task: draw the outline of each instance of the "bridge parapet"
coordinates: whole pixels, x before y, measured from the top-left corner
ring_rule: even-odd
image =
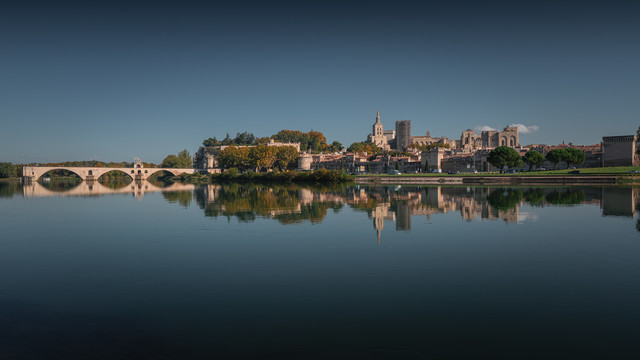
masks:
[[[116,168],[94,167],[63,167],[65,166],[53,167],[25,166],[23,169],[23,179],[26,181],[35,181],[48,172],[54,170],[66,170],[74,173],[80,177],[83,181],[96,180],[108,172],[117,171],[125,173],[134,180],[147,180],[149,177],[158,172],[163,171],[169,172],[175,176],[185,173],[193,173],[197,171],[195,169],[177,168]]]

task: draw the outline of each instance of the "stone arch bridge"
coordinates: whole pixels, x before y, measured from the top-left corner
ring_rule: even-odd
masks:
[[[49,171],[56,170],[66,170],[74,173],[80,177],[83,181],[97,180],[100,176],[113,171],[117,171],[125,173],[134,180],[146,180],[152,175],[158,172],[165,171],[177,176],[184,173],[193,174],[198,170],[186,168],[145,168],[141,167],[125,168],[89,167],[76,167],[56,166],[52,167],[26,166],[23,169],[23,178],[28,181],[33,181],[37,180]]]

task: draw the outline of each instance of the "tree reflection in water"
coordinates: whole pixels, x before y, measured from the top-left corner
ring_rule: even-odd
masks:
[[[411,216],[429,216],[457,211],[466,221],[500,219],[508,223],[522,221],[518,210],[524,205],[537,207],[554,206],[572,206],[580,204],[600,205],[604,216],[634,216],[638,193],[637,188],[563,187],[493,187],[487,186],[465,187],[379,186],[353,186],[313,187],[297,185],[235,184],[207,185],[195,189],[195,200],[207,216],[233,218],[243,222],[251,222],[259,218],[273,219],[283,224],[292,224],[308,221],[315,223],[322,222],[330,208],[337,214],[345,205],[356,211],[365,212],[374,223],[374,227],[380,231],[386,221],[395,221],[397,230],[411,230]],[[187,207],[192,198],[186,193],[164,193],[166,199]]]
[[[6,182],[2,181],[4,182],[0,182],[0,198],[10,198],[14,196],[16,194],[21,192],[21,186],[19,183],[15,182]]]
[[[275,219],[284,224],[298,223],[307,220],[313,223],[322,222],[329,208],[340,211],[345,194],[345,188],[340,186],[334,187],[304,187],[296,185],[267,185],[245,184],[228,184],[224,185],[207,185],[196,189],[196,200],[201,208],[205,210],[205,215],[213,217],[224,216],[228,218],[234,217],[243,222],[253,221],[258,217]]]
[[[493,207],[499,210],[509,210],[514,208],[520,204],[523,197],[523,192],[519,189],[512,189],[498,188],[491,191],[487,198],[487,202]]]
[[[186,208],[189,207],[192,201],[194,195],[195,194],[191,191],[184,190],[186,191],[180,191],[162,192],[162,196],[170,203],[177,203]]]
[[[546,195],[545,198],[548,203],[554,205],[560,205],[569,206],[581,204],[585,201],[585,195],[584,191],[577,189],[567,189],[564,191],[555,191]]]

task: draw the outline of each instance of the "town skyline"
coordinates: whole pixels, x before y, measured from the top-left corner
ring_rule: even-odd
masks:
[[[519,131],[522,144],[598,144],[603,136],[634,134],[639,124],[640,50],[635,44],[640,34],[640,5],[629,2],[483,2],[461,1],[453,3],[370,2],[270,3],[251,2],[221,5],[197,1],[148,3],[115,1],[107,4],[67,1],[53,3],[36,1],[6,5],[0,15],[0,41],[6,51],[0,62],[4,70],[0,90],[0,161],[23,163],[76,160],[131,161],[136,157],[155,163],[185,148],[194,153],[204,138],[247,131],[266,137],[283,129],[322,131],[327,138],[345,145],[365,140],[378,109],[383,123],[390,128],[396,120],[412,120],[412,133],[457,138],[462,130],[502,129],[515,123],[536,131]]]

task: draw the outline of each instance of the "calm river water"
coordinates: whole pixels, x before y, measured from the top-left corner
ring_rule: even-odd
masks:
[[[543,358],[547,359],[640,358],[640,234],[638,228],[639,189],[626,187],[538,187],[510,188],[484,187],[323,187],[251,185],[176,185],[163,189],[147,183],[108,187],[88,183],[60,188],[35,184],[25,187],[0,184],[0,359],[203,359],[226,358],[322,359],[327,358],[384,359],[412,359]]]

